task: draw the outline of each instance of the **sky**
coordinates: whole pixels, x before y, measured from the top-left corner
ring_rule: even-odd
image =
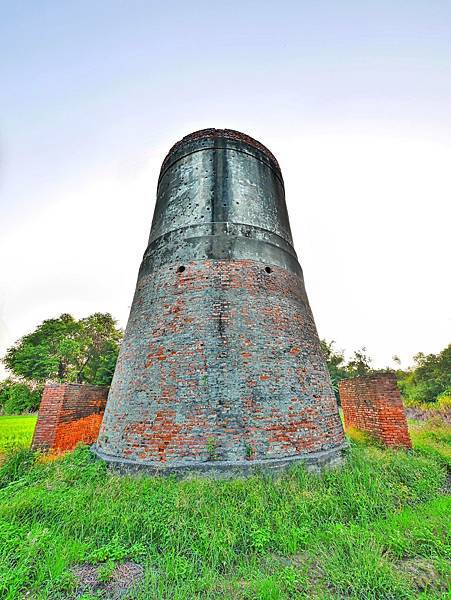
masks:
[[[451,334],[449,251],[451,176],[451,1],[423,0],[237,1],[42,0],[0,1],[0,353],[44,320],[68,312],[79,318],[95,312],[110,312],[124,328],[151,225],[159,166],[172,144],[189,132],[208,127],[237,129],[257,138],[276,155],[283,172],[292,231],[319,334],[349,353],[365,345],[376,367],[393,366],[392,356],[398,355],[406,368],[417,352],[437,353],[449,343]]]

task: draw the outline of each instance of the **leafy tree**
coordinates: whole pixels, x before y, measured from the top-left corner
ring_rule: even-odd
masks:
[[[20,414],[26,412],[33,412],[38,410],[42,392],[42,388],[38,386],[33,387],[23,382],[18,382],[10,379],[0,382],[0,409],[3,413],[8,415],[13,414]]]
[[[37,327],[35,331],[21,338],[15,345],[8,349],[3,362],[12,373],[29,381],[42,382],[49,379],[60,382],[71,382],[107,385],[111,382],[118,354],[122,331],[117,328],[115,321],[109,313],[96,313],[78,321],[68,314],[62,314],[59,318],[46,320]]]
[[[372,359],[367,355],[365,346],[355,352],[351,359],[346,363],[343,351],[334,349],[335,341],[329,342],[325,340],[321,340],[321,348],[323,352],[331,379],[334,392],[337,399],[339,401],[338,385],[340,380],[356,377],[370,373],[375,372],[371,365]]]
[[[436,401],[438,397],[448,392],[451,388],[451,345],[448,345],[445,349],[438,354],[432,354],[426,355],[422,353],[418,353],[414,358],[415,364],[414,368],[406,372],[401,372],[398,376],[398,384],[404,397],[408,400],[430,403]]]
[[[367,355],[365,346],[360,349],[355,351],[351,359],[347,364],[345,370],[346,368],[347,376],[348,378],[357,377],[374,372],[371,366],[372,359]]]
[[[323,353],[324,354],[331,379],[333,390],[338,401],[339,399],[338,388],[338,384],[341,379],[347,378],[347,373],[345,365],[345,360],[343,351],[334,349],[335,342],[333,341],[329,342],[325,340],[321,340],[320,342]]]

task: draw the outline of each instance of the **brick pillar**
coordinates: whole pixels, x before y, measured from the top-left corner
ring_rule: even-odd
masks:
[[[49,449],[53,448],[59,416],[64,398],[65,386],[57,384],[51,384],[47,383],[44,389],[39,409],[38,418],[33,437],[32,444],[32,449]]]
[[[407,426],[406,417],[399,390],[396,383],[396,376],[392,373],[378,373],[340,381],[339,390],[346,428],[354,427],[370,434],[389,447],[398,447],[411,448],[411,442]]]
[[[106,403],[109,388],[82,384],[60,384],[48,383],[45,387],[41,402],[36,426],[32,443],[32,449],[53,450],[57,451],[72,450],[80,441],[89,444],[96,442]]]

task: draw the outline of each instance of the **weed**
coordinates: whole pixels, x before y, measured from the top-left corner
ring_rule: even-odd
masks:
[[[97,572],[98,574],[98,578],[101,583],[107,583],[111,578],[113,572],[116,567],[116,562],[110,559],[105,562],[99,567]]]
[[[248,445],[246,445],[245,450],[245,455],[247,460],[251,460],[254,458],[255,454],[255,450],[252,446]]]
[[[213,461],[217,460],[218,459],[217,448],[217,443],[215,439],[210,437],[207,441],[207,448],[208,460]]]

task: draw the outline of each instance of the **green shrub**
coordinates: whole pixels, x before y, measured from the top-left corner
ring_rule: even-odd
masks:
[[[451,345],[450,345],[437,355],[432,354],[426,355],[419,353],[414,357],[415,361],[415,367],[407,372],[398,371],[398,384],[404,399],[408,402],[419,403],[435,403],[439,397],[448,396],[451,388]]]
[[[11,415],[38,411],[42,392],[42,388],[35,389],[27,384],[8,379],[0,383],[0,409],[7,415]]]

